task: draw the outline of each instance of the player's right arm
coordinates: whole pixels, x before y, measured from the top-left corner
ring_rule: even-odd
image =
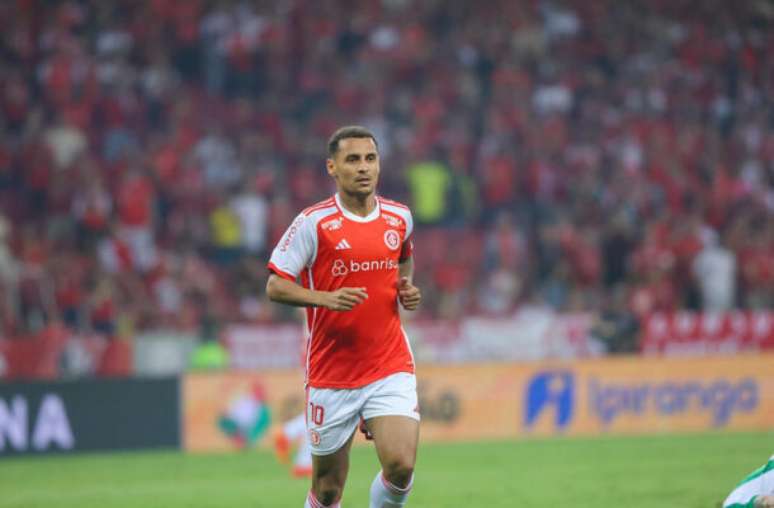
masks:
[[[270,300],[280,303],[298,306],[311,306],[324,307],[336,311],[349,311],[368,297],[365,287],[344,287],[334,291],[324,291],[307,289],[296,283],[283,278],[272,272],[267,283],[266,292]]]
[[[318,244],[316,222],[313,218],[302,213],[294,221],[284,234],[272,253],[268,266],[271,273],[266,286],[266,293],[270,300],[294,306],[318,306],[337,311],[349,311],[368,297],[364,287],[345,287],[332,291],[315,290],[303,287],[295,281],[301,271],[310,266],[316,256]]]

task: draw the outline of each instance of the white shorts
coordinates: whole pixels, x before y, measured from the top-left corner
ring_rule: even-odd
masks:
[[[378,380],[365,386],[355,389],[346,389],[308,388],[307,415],[307,426],[313,455],[328,455],[337,451],[346,443],[357,427],[361,416],[367,420],[374,417],[390,415],[406,416],[419,421],[418,400],[416,385],[416,378],[414,374],[399,372]]]

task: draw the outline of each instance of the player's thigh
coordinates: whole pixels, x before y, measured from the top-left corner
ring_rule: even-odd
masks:
[[[334,486],[342,489],[347,477],[349,466],[349,456],[355,430],[353,430],[350,436],[343,446],[331,454],[325,455],[312,455],[313,467],[312,486],[316,493],[323,488]]]
[[[399,468],[413,468],[415,464],[419,437],[419,421],[411,417],[395,415],[373,417],[365,422],[373,437],[374,444],[380,461],[384,469]]]
[[[369,430],[373,435],[376,448],[382,465],[388,467],[393,464],[403,467],[413,467],[415,459],[419,433],[419,424],[418,401],[415,375],[407,373],[396,373],[376,383],[370,388],[362,413]]]

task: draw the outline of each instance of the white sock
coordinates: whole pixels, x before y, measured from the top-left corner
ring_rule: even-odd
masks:
[[[293,441],[302,436],[307,434],[305,412],[298,415],[284,424],[282,429],[284,434],[289,440]]]
[[[308,493],[306,501],[303,508],[341,508],[341,504],[337,501],[330,505],[324,505],[317,500],[313,492],[310,490]]]
[[[381,470],[376,476],[371,486],[370,493],[370,508],[387,508],[402,507],[406,505],[407,499],[413,484],[413,475],[408,485],[404,488],[397,487],[385,479]]]

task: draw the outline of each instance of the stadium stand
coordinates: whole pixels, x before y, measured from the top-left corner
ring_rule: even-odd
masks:
[[[130,339],[138,331],[165,328],[213,335],[226,322],[262,323],[293,319],[263,297],[268,251],[298,210],[326,196],[331,189],[321,156],[327,136],[340,124],[365,124],[378,135],[382,159],[381,194],[410,203],[417,218],[417,284],[425,290],[421,317],[444,318],[473,314],[503,316],[526,304],[604,316],[622,329],[610,350],[633,350],[638,320],[654,311],[771,309],[774,302],[774,32],[760,21],[768,2],[576,1],[421,2],[402,0],[345,2],[117,1],[16,1],[0,2],[0,337],[22,339],[61,328],[83,335]]]

